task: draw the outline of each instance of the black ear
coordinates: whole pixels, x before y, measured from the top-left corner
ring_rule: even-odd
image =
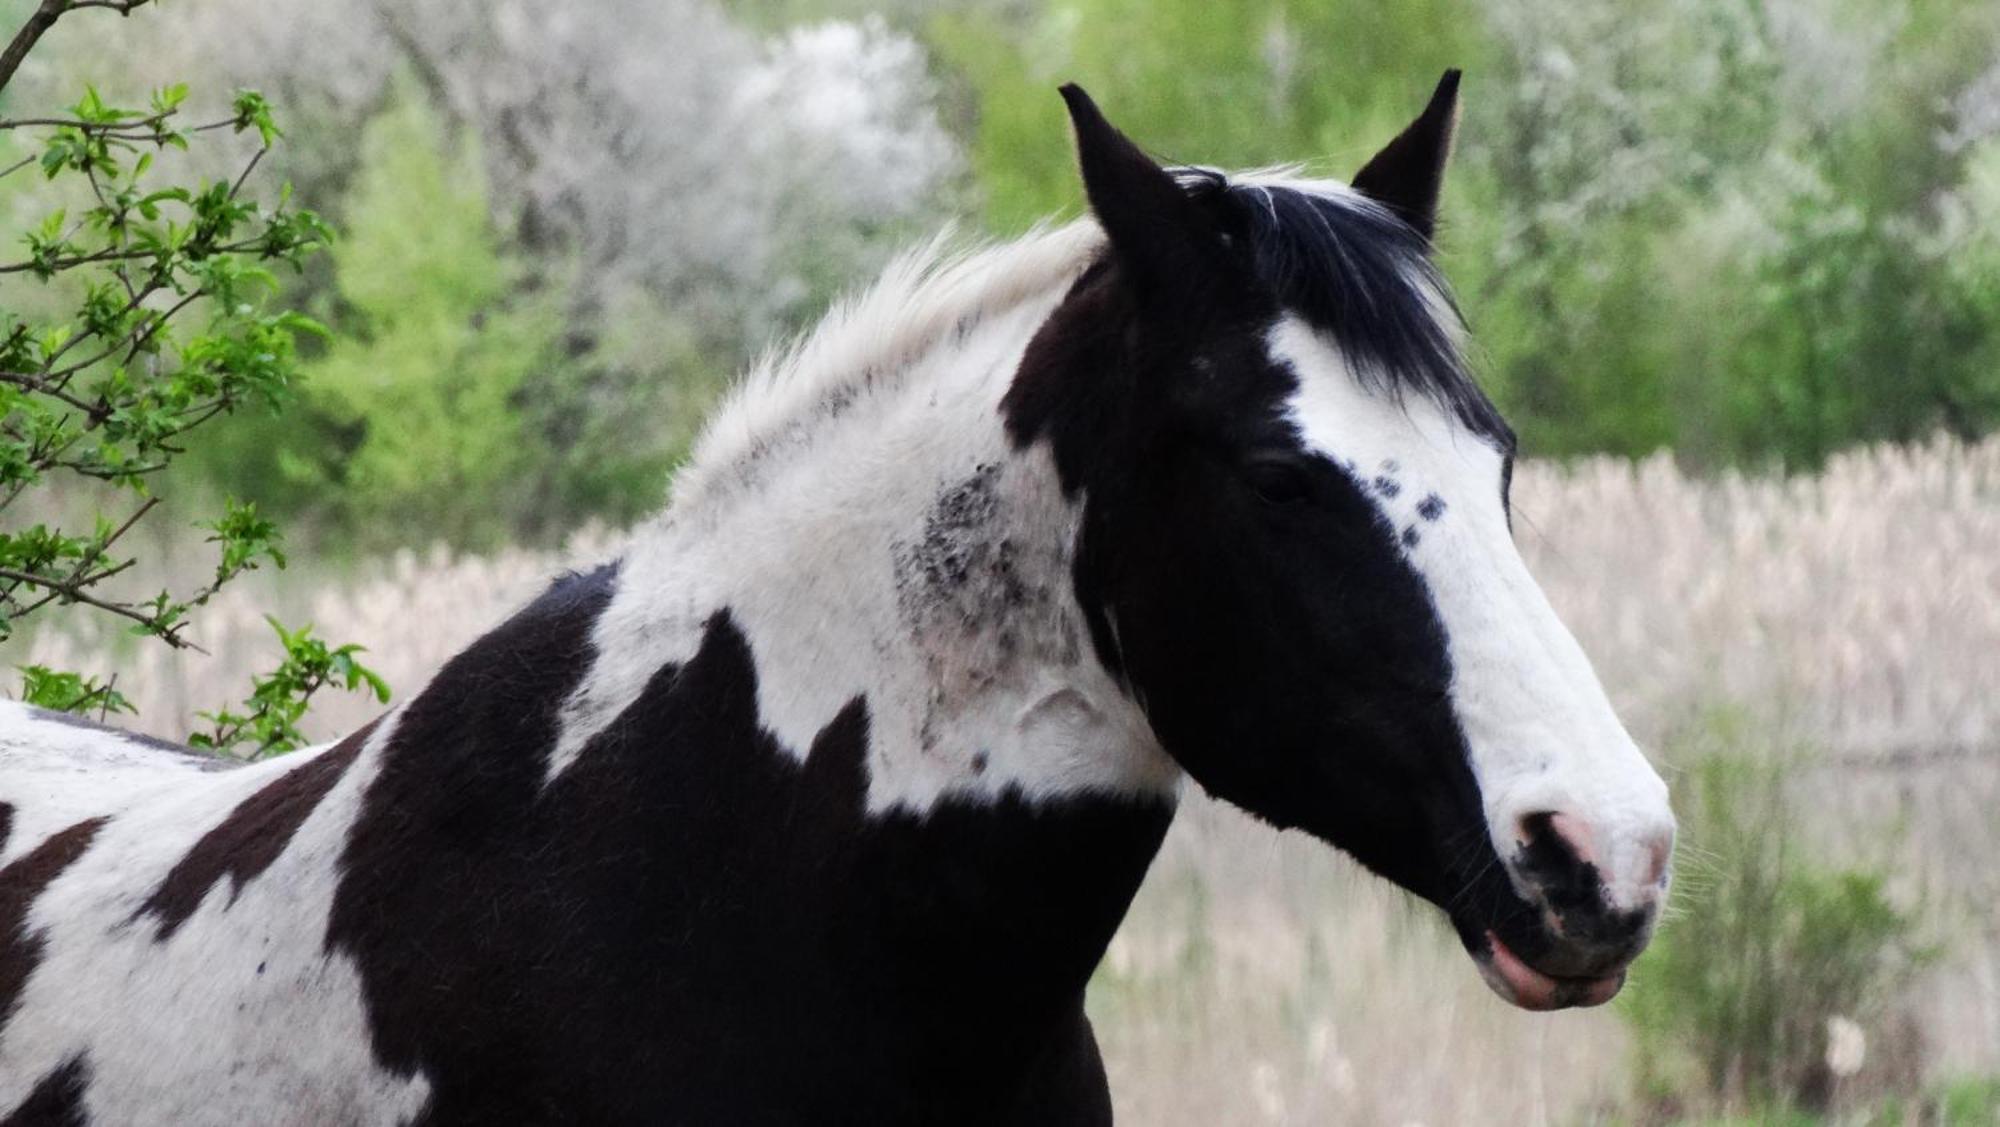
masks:
[[[1369,162],[1352,180],[1353,188],[1388,207],[1428,240],[1433,236],[1442,180],[1457,122],[1460,69],[1446,70],[1423,113]]]
[[[1071,115],[1084,185],[1092,210],[1107,234],[1114,255],[1143,298],[1156,305],[1171,305],[1196,298],[1213,283],[1226,261],[1221,236],[1173,177],[1105,119],[1089,96],[1074,83],[1060,87]]]

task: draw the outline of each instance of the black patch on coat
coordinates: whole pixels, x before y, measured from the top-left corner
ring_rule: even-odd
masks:
[[[1048,439],[1063,491],[1073,498],[1082,487],[1118,419],[1120,405],[1138,392],[1131,377],[1132,362],[1118,329],[1136,319],[1136,304],[1119,283],[1117,266],[1106,257],[1084,271],[1072,285],[1058,309],[1045,321],[1031,340],[1001,405],[1006,428],[1017,449]]]
[[[226,879],[230,882],[230,902],[232,906],[244,887],[275,861],[307,818],[348,770],[379,721],[372,721],[304,765],[286,773],[240,802],[219,824],[202,836],[174,866],[133,914],[132,921],[149,914],[157,920],[156,942],[166,942],[196,910],[212,887]]]
[[[0,1123],[0,1127],[87,1127],[90,1121],[84,1110],[85,1093],[88,1083],[89,1071],[82,1056],[72,1058],[43,1077],[20,1105]]]
[[[1445,501],[1438,495],[1434,493],[1428,495],[1419,502],[1416,508],[1419,515],[1425,520],[1434,522],[1441,518],[1447,507]]]
[[[27,931],[27,916],[34,902],[59,875],[83,855],[107,819],[97,818],[79,822],[53,835],[33,849],[0,869],[0,1033],[4,1031],[19,1001],[20,994],[40,959],[44,943],[42,933]]]
[[[1163,835],[1171,810],[1148,802],[943,803],[924,814],[866,815],[868,709],[858,697],[828,721],[800,763],[758,721],[756,668],[746,640],[725,611],[713,616],[692,659],[657,670],[638,699],[551,782],[543,778],[560,708],[589,664],[591,625],[609,598],[608,583],[553,592],[455,658],[399,718],[344,854],[326,945],[353,958],[362,978],[375,1055],[386,1068],[427,1076],[434,1092],[422,1122],[730,1122],[975,1123],[1077,1121],[1109,1105],[1081,1012],[1082,990]]]
[[[0,801],[0,852],[4,852],[11,832],[14,811],[12,805]]]

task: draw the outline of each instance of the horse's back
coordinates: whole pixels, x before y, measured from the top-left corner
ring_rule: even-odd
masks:
[[[340,850],[358,802],[358,780],[348,771],[373,725],[339,744],[240,767],[166,743],[10,704],[0,704],[0,1023],[0,1122],[51,1101],[74,1122],[240,1123],[259,1122],[369,1123],[405,1121],[424,1101],[422,1081],[384,1073],[373,1065],[358,983],[346,960],[330,958],[322,947]]]
[[[144,803],[147,797],[190,785],[204,775],[231,768],[227,760],[202,754],[185,747],[69,715],[42,710],[12,701],[0,701],[0,866],[9,863],[61,829],[92,819],[110,817]]]

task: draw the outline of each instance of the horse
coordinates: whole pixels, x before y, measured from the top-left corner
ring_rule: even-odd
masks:
[[[1187,780],[1275,826],[1310,833],[1442,911],[1492,990],[1529,1010],[1604,1003],[1651,935],[1669,881],[1674,822],[1661,782],[1513,547],[1508,487],[1516,440],[1464,361],[1466,331],[1434,260],[1435,213],[1459,104],[1454,70],[1418,117],[1348,183],[1160,164],[1112,126],[1082,89],[1064,86],[1088,215],[1005,243],[919,249],[747,377],[712,418],[663,510],[612,563],[562,577],[372,723],[330,745],[241,766],[15,704],[0,712],[0,1103],[8,1124],[629,1123],[1104,1124],[1112,1105],[1083,992],[1161,843]]]

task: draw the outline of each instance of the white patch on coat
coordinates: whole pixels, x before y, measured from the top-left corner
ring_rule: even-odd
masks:
[[[843,381],[794,372],[763,373],[719,418],[664,516],[634,537],[611,603],[594,627],[595,663],[565,706],[548,777],[560,775],[592,738],[636,699],[658,668],[693,656],[708,617],[725,607],[746,635],[757,667],[759,721],[793,754],[804,755],[818,732],[856,695],[868,701],[870,809],[926,809],[945,796],[991,799],[1011,789],[1032,800],[1086,792],[1173,794],[1180,776],[1139,709],[1095,660],[1068,568],[1081,507],[1062,495],[1049,449],[1013,450],[999,408],[1030,338],[1056,306],[1094,244],[1067,228],[1013,249],[932,267],[948,300],[933,295],[915,266],[816,335],[795,354],[793,363],[876,376]],[[1006,577],[974,575],[963,589],[927,589],[920,565],[939,501],[983,474],[989,488],[979,526],[952,530],[972,557],[1008,553]],[[871,316],[887,336],[862,331]],[[953,614],[926,612],[949,601]]]
[[[1608,901],[1616,908],[1648,901],[1656,846],[1674,832],[1666,787],[1620,723],[1583,651],[1549,605],[1514,545],[1502,501],[1503,454],[1427,395],[1412,390],[1399,396],[1366,388],[1332,339],[1296,317],[1285,317],[1269,334],[1271,356],[1291,365],[1301,383],[1288,412],[1310,446],[1353,473],[1397,535],[1397,542],[1426,582],[1448,640],[1455,713],[1466,737],[1495,849],[1503,859],[1517,852],[1516,827],[1529,814],[1562,811],[1585,820],[1593,830]],[[1426,519],[1417,508],[1433,494],[1445,504],[1437,519]],[[1378,474],[1397,481],[1393,497],[1368,487]],[[1414,527],[1414,545],[1401,535]]]
[[[12,805],[11,828],[0,854],[0,867],[16,859],[57,832],[86,819],[122,811],[155,792],[170,789],[207,772],[198,758],[171,753],[121,734],[72,724],[14,701],[0,700],[0,802]]]
[[[37,721],[12,708],[0,713],[0,798],[39,820],[110,815],[86,851],[34,901],[26,930],[42,933],[43,951],[0,1038],[0,1109],[13,1108],[49,1070],[82,1053],[90,1069],[85,1108],[89,1122],[240,1126],[251,1123],[401,1123],[414,1118],[430,1095],[424,1077],[402,1077],[375,1064],[360,978],[349,957],[323,949],[340,855],[395,719],[387,718],[271,865],[238,891],[226,876],[209,889],[199,908],[164,942],[156,941],[158,919],[132,916],[180,858],[245,798],[326,752],[324,746],[222,773],[205,772],[170,752],[132,747],[118,737]],[[50,729],[73,733],[67,746],[91,772],[89,783],[60,796],[45,752]]]
[[[961,333],[991,318],[1029,307],[1049,308],[1102,249],[1102,230],[1088,220],[1032,233],[1009,243],[954,254],[950,232],[894,260],[877,280],[857,297],[835,305],[813,330],[788,348],[773,351],[749,372],[708,421],[689,464],[678,472],[673,487],[676,508],[705,506],[709,495],[744,479],[745,472],[789,444],[806,444],[828,418],[828,406],[856,396],[879,396],[912,386],[923,391],[922,379],[959,345]],[[996,395],[1004,392],[1012,370],[1000,374]],[[1017,343],[1024,346],[1035,325],[1030,325]]]

